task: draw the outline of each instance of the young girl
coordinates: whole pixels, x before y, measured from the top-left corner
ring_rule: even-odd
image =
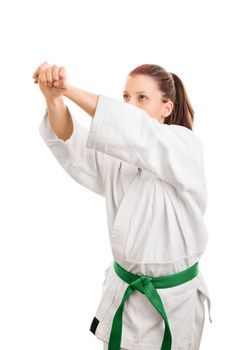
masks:
[[[97,95],[68,85],[65,67],[51,66],[45,61],[32,75],[45,97],[47,107],[39,129],[40,134],[52,153],[65,170],[75,181],[105,198],[106,202],[110,243],[114,259],[106,269],[101,299],[90,326],[90,331],[103,341],[104,349],[113,350],[125,349],[134,350],[170,349],[199,350],[205,319],[204,301],[208,301],[209,317],[211,323],[209,293],[198,263],[207,246],[208,235],[204,220],[204,215],[207,203],[207,188],[205,176],[203,150],[200,139],[193,131],[194,112],[182,82],[177,75],[168,72],[160,66],[152,64],[144,64],[131,71],[126,80],[123,95],[124,101],[119,101],[103,94]],[[63,95],[74,102],[92,117],[90,131],[83,127],[64,103]]]

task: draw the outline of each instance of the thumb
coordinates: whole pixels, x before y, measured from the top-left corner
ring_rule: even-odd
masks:
[[[63,80],[58,80],[53,83],[55,87],[60,88],[65,88],[65,80],[61,79]]]

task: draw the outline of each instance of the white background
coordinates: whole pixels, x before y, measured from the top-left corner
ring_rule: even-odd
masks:
[[[37,67],[44,61],[66,67],[69,82],[79,88],[98,94],[102,93],[121,100],[126,76],[130,70],[143,63],[159,64],[169,71],[178,74],[184,83],[195,111],[194,131],[200,136],[204,147],[209,196],[205,218],[209,231],[209,243],[200,265],[211,295],[213,324],[209,323],[206,306],[206,322],[200,349],[231,349],[232,275],[232,217],[232,151],[233,147],[232,96],[232,18],[231,1],[157,1],[153,0],[109,1],[28,1],[6,1],[0,5],[1,65],[0,83],[1,109],[1,165],[0,276],[0,350],[47,350],[102,349],[102,343],[88,330],[99,302],[104,272],[112,258],[108,235],[104,198],[81,186],[66,174],[40,138],[38,128],[45,111],[45,100],[31,76]],[[89,128],[91,117],[71,101],[65,100],[81,123]]]

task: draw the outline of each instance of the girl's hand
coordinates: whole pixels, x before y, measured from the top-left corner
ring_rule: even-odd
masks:
[[[58,97],[63,95],[67,90],[68,86],[67,80],[66,71],[64,67],[60,67],[55,65],[51,66],[47,63],[49,62],[44,62],[37,68],[32,77],[33,78],[35,79],[34,83],[38,83],[41,91],[44,95],[46,99],[51,100]]]

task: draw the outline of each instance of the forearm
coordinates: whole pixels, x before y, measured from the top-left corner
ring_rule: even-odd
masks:
[[[90,92],[85,91],[74,87],[70,85],[69,84],[67,90],[64,94],[64,95],[75,103],[87,113],[92,117],[94,116],[96,109],[98,101],[99,96]]]
[[[71,135],[73,131],[73,123],[67,107],[64,102],[63,97],[58,97],[56,98],[51,100],[47,99],[46,100],[48,115],[51,126],[53,130],[58,137],[64,141],[66,141]]]

